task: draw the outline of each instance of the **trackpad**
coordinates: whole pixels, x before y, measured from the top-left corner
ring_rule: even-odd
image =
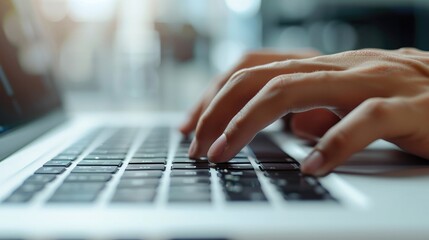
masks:
[[[396,172],[408,172],[409,170],[420,169],[425,169],[429,174],[429,161],[406,153],[402,151],[395,146],[383,141],[377,141],[366,149],[360,152],[355,154],[347,161],[342,165],[336,168],[334,172],[343,173],[366,174],[384,174]]]

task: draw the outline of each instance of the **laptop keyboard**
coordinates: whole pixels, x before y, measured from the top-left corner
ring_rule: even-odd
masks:
[[[56,186],[48,197],[42,201],[47,204],[94,203],[103,198],[112,204],[146,203],[153,204],[159,199],[162,180],[168,183],[163,187],[167,193],[167,203],[213,203],[215,194],[213,190],[221,192],[215,196],[222,196],[224,202],[247,202],[270,203],[269,199],[260,180],[265,179],[285,201],[336,201],[315,177],[301,175],[299,168],[299,163],[281,149],[264,133],[259,133],[250,144],[227,163],[213,164],[204,159],[195,160],[188,158],[190,139],[183,138],[177,144],[172,143],[171,128],[153,128],[143,140],[139,138],[140,128],[105,128],[92,132],[69,147],[57,156],[48,161],[25,180],[22,184],[3,200],[3,203],[25,204],[32,201],[53,186]]]

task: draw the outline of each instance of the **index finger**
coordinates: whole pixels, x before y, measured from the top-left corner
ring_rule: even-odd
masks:
[[[320,72],[288,74],[280,76],[272,80],[250,101],[245,106],[229,123],[221,136],[213,143],[208,152],[209,159],[213,162],[225,162],[231,158],[253,139],[257,132],[258,132],[282,116],[290,112],[298,112],[321,107],[334,107],[342,109],[349,109],[353,108],[368,98],[380,95],[379,88],[370,89],[363,84],[355,85],[350,83],[350,81],[340,81],[346,77],[349,78],[351,74],[347,74],[347,71],[318,71]]]

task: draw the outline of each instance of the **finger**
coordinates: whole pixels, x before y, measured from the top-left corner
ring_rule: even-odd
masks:
[[[344,93],[337,93],[343,91],[351,91],[350,89],[346,90],[342,85],[348,85],[343,82],[338,80],[345,74],[341,72],[311,72],[313,73],[300,74],[302,73],[284,75],[277,77],[271,81],[250,101],[245,106],[229,123],[221,137],[211,146],[208,155],[210,161],[217,162],[223,162],[228,160],[244,147],[257,133],[277,119],[290,112],[300,112],[309,110],[315,108],[331,106],[339,106],[344,109],[346,107],[342,105],[351,101],[350,94],[347,95],[348,100],[342,99],[345,98]],[[353,88],[353,92],[361,90]]]
[[[195,128],[199,119],[204,108],[204,100],[200,101],[196,107],[194,107],[194,108],[189,115],[188,119],[179,127],[179,131],[184,135],[186,136],[190,134]]]
[[[304,160],[301,169],[303,173],[320,176],[324,175],[349,158],[354,153],[361,150],[374,141],[378,139],[406,136],[413,132],[416,125],[409,117],[411,113],[409,105],[405,104],[403,98],[393,99],[373,98],[366,101],[360,105],[336,125],[329,130],[316,146],[314,151]]]
[[[290,127],[293,134],[304,139],[312,141],[316,141],[320,138],[333,126],[337,123],[340,119],[336,114],[327,109],[315,109],[299,113],[295,113],[291,116],[290,123]]]
[[[204,156],[214,141],[219,137],[233,117],[242,109],[247,102],[251,99],[273,78],[280,75],[301,72],[314,72],[324,70],[341,70],[343,69],[334,65],[329,65],[313,61],[308,61],[304,60],[298,61],[297,60],[269,64],[241,71],[234,75],[225,86],[221,90],[210,104],[206,111],[204,112],[197,125],[195,137],[189,152],[190,156],[195,157]]]

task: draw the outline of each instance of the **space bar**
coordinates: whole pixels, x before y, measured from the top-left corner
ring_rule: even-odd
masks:
[[[258,133],[252,141],[248,145],[251,149],[257,158],[282,158],[289,157],[289,155],[284,152],[276,143],[271,140],[269,136],[265,133]]]

